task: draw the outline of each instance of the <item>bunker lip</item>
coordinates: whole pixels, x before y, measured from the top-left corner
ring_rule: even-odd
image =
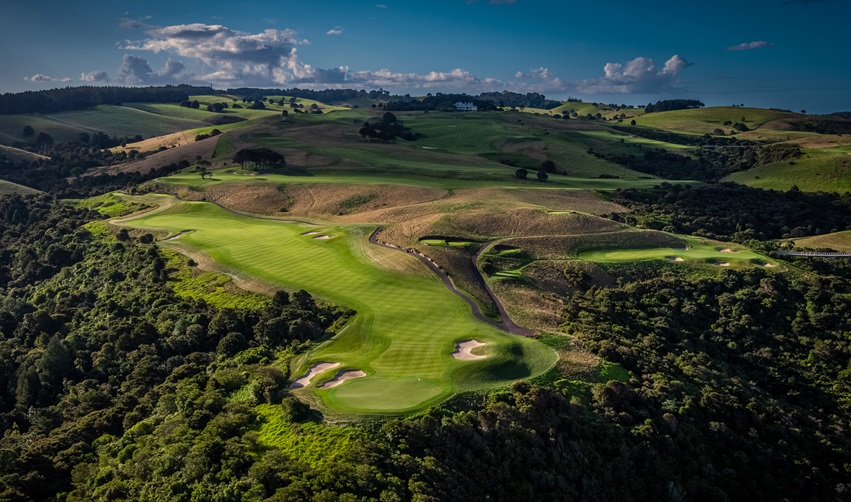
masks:
[[[183,230],[175,234],[169,236],[164,239],[163,240],[167,241],[176,239],[186,234],[190,233],[195,232],[195,230],[189,229],[187,230]]]
[[[310,236],[317,235],[320,233],[317,231],[310,231],[302,234],[300,235],[306,236]]]
[[[313,238],[315,239],[313,240],[327,240],[331,238],[330,236],[326,235],[321,235]]]
[[[456,342],[455,349],[451,354],[453,358],[466,361],[469,360],[474,360],[483,359],[487,357],[486,355],[482,355],[472,354],[472,350],[479,347],[485,346],[487,344],[471,339],[467,340],[463,340]]]
[[[293,381],[290,385],[290,389],[296,389],[308,386],[314,377],[323,372],[340,366],[340,363],[314,363],[305,375]]]
[[[724,253],[735,253],[738,251],[733,251],[732,249],[728,248],[723,248],[725,249],[720,249],[719,252]]]
[[[322,389],[333,388],[344,383],[346,381],[352,379],[365,377],[366,373],[360,370],[349,370],[345,371],[338,371],[336,375],[330,380],[316,387]]]
[[[675,256],[667,256],[666,259],[670,261],[678,262],[682,262],[685,260],[681,257]]]

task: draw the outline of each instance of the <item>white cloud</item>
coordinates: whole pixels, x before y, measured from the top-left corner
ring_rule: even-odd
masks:
[[[769,42],[763,41],[756,41],[752,42],[748,42],[728,47],[727,50],[730,51],[739,51],[752,50],[767,47],[773,46],[774,44]]]
[[[136,42],[127,42],[124,48],[129,50],[150,51],[155,53],[166,52],[197,61],[207,67],[208,73],[200,78],[226,85],[273,85],[287,82],[285,69],[292,61],[297,61],[296,46],[307,44],[306,40],[298,41],[293,30],[267,29],[260,33],[253,34],[236,31],[221,25],[196,24],[169,26],[148,30],[149,39]]]
[[[92,71],[94,72],[81,73],[79,80],[86,82],[109,82],[110,80],[108,74],[104,71]]]
[[[624,64],[608,62],[604,67],[604,76],[599,78],[579,81],[576,85],[576,91],[585,94],[627,94],[631,93],[652,94],[662,92],[672,92],[680,89],[676,78],[685,68],[693,65],[679,55],[675,55],[666,61],[661,69],[656,70],[656,63],[652,58],[638,57]]]
[[[125,53],[122,64],[116,74],[116,81],[122,83],[134,85],[141,84],[160,84],[179,83],[192,76],[191,74],[186,72],[186,68],[184,63],[169,58],[161,70],[157,72],[153,71],[148,61],[144,58]]]
[[[324,34],[328,35],[340,35],[345,31],[341,28],[337,27],[336,28],[329,30]]]
[[[28,77],[24,77],[24,79],[33,82],[69,82],[73,80],[68,77],[60,77],[62,78],[53,77],[40,73]]]

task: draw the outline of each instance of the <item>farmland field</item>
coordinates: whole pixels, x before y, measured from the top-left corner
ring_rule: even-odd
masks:
[[[173,234],[186,230],[195,230],[177,239],[163,242],[164,246],[177,248],[201,260],[212,261],[226,272],[249,276],[282,288],[305,289],[326,300],[354,309],[358,314],[337,336],[313,350],[294,369],[294,375],[303,375],[316,363],[339,363],[339,367],[319,373],[309,384],[327,406],[337,411],[361,413],[396,413],[421,409],[461,391],[491,387],[541,373],[555,362],[556,354],[534,340],[509,335],[473,318],[468,304],[448,291],[436,277],[400,274],[381,268],[365,256],[362,247],[371,228],[363,226],[320,226],[239,216],[209,203],[177,203],[166,209],[128,221],[123,224],[141,228],[164,229]],[[486,343],[480,352],[488,357],[472,361],[457,360],[449,356],[458,341],[470,339]],[[363,371],[367,375],[328,389],[315,388],[343,370]],[[414,260],[398,251],[381,249],[385,253],[393,253],[393,259]]]

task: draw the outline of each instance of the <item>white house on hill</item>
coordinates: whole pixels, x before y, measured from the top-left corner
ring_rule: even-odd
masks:
[[[456,110],[461,111],[476,111],[478,110],[477,106],[471,103],[466,103],[458,102],[454,104]]]

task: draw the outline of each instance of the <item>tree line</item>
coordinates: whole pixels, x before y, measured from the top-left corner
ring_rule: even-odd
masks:
[[[127,102],[144,102],[179,103],[187,100],[190,94],[210,93],[209,87],[177,86],[143,87],[93,86],[71,87],[37,91],[27,91],[19,93],[7,93],[0,96],[0,115],[40,113],[54,113],[64,111],[91,109],[99,105],[112,105]]]

